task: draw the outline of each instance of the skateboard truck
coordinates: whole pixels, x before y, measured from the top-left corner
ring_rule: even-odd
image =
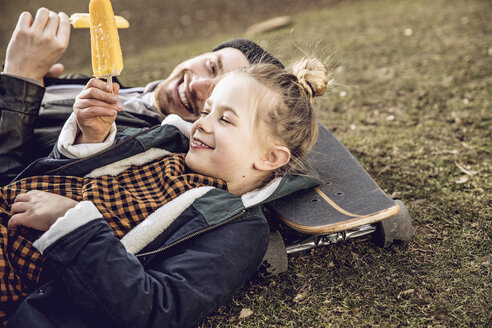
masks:
[[[378,222],[362,225],[348,230],[322,234],[309,235],[296,232],[281,225],[277,226],[277,230],[273,231],[270,236],[270,243],[266,252],[260,272],[265,277],[279,274],[286,271],[288,267],[288,256],[303,251],[316,248],[323,247],[353,239],[371,235],[378,246],[386,247],[392,244],[396,241],[409,241],[413,236],[413,229],[410,216],[405,206],[400,200],[396,200],[399,210],[397,214]],[[283,237],[279,230],[288,234],[295,234],[295,238],[287,236]],[[285,246],[284,237],[287,244]]]
[[[260,274],[265,277],[277,275],[288,270],[288,256],[293,254],[311,249],[322,247],[342,242],[351,239],[362,237],[374,233],[377,229],[376,224],[368,224],[346,231],[335,232],[322,235],[304,235],[286,246],[284,243],[284,239],[278,230],[273,231],[270,235],[270,242],[261,267],[260,268]]]
[[[289,243],[286,247],[284,241],[284,237],[280,234],[279,230],[274,230],[270,235],[270,242],[262,264],[259,270],[261,276],[266,277],[280,274],[288,270],[288,255],[315,248],[322,247],[348,240],[365,236],[373,233],[378,230],[376,224],[368,224],[346,231],[335,232],[322,235],[302,235],[294,241]]]
[[[378,228],[374,225],[367,224],[348,231],[335,232],[330,234],[322,235],[316,235],[308,237],[293,243],[285,247],[286,252],[288,255],[296,253],[302,251],[334,244],[351,239],[357,238],[374,233]]]

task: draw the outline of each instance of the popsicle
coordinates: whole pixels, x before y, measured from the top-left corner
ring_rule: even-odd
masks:
[[[93,75],[99,78],[107,78],[108,83],[112,83],[112,77],[120,74],[123,68],[123,59],[113,9],[109,0],[91,0],[89,6],[91,41],[91,51],[92,57]]]
[[[88,13],[75,13],[70,16],[70,22],[74,28],[90,28],[90,17]],[[129,22],[124,17],[120,16],[115,16],[116,24],[117,28],[120,29],[124,29],[129,28]]]

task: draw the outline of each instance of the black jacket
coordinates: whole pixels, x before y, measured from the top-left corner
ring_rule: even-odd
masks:
[[[54,101],[42,102],[45,92],[45,88],[30,82],[7,75],[0,75],[0,186],[6,185],[31,162],[40,157],[47,156],[53,149],[63,125],[72,112],[75,98],[71,98]],[[132,113],[125,110],[118,114],[116,121],[118,133],[130,128],[150,127],[160,123],[161,119],[145,115]],[[88,82],[88,78],[80,79],[46,79],[46,85],[74,84],[83,85]]]

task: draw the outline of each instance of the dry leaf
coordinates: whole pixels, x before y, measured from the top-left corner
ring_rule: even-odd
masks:
[[[466,183],[469,179],[469,177],[465,175],[461,177],[455,181],[457,184],[461,184]]]
[[[299,303],[303,301],[307,298],[308,295],[307,292],[303,292],[299,293],[294,297],[293,302],[295,303]]]
[[[247,308],[243,308],[240,313],[239,315],[239,319],[244,319],[250,317],[253,313],[253,311],[251,309]]]
[[[405,290],[399,293],[397,297],[399,299],[403,297],[409,296],[410,295],[414,293],[416,291],[413,289],[408,289],[406,290]]]
[[[247,35],[251,35],[268,32],[277,29],[285,27],[293,24],[293,21],[291,17],[287,16],[279,16],[281,17],[276,17],[250,26],[247,30]]]
[[[477,174],[479,172],[467,169],[461,165],[457,162],[455,162],[455,164],[461,172],[462,172],[470,176],[473,176]]]

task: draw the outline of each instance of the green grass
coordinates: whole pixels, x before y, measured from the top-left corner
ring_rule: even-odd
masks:
[[[356,241],[291,257],[289,272],[280,278],[253,281],[233,300],[205,322],[205,326],[297,327],[364,326],[486,326],[492,324],[491,309],[491,200],[490,196],[491,130],[490,96],[492,76],[490,48],[490,6],[486,2],[404,1],[379,1],[355,3],[297,17],[297,25],[291,37],[288,31],[266,36],[282,46],[279,51],[287,57],[295,51],[291,39],[320,41],[319,50],[334,57],[333,63],[343,68],[335,77],[340,84],[318,103],[322,122],[340,138],[388,193],[400,198],[406,203],[414,220],[416,236],[412,242],[387,249],[375,248],[369,240]],[[254,314],[246,319],[237,319],[239,311],[245,307],[252,309]],[[457,164],[477,173],[469,177],[459,169]],[[302,302],[293,301],[298,293],[306,293]],[[412,29],[411,36],[404,36],[407,29]]]
[[[206,327],[386,327],[406,326],[427,327],[484,327],[492,325],[491,225],[492,215],[491,181],[492,135],[491,93],[492,89],[492,5],[489,1],[401,0],[380,0],[353,2],[295,16],[295,30],[285,29],[254,38],[286,62],[300,56],[296,44],[328,60],[337,83],[317,103],[320,119],[353,153],[388,194],[403,200],[412,215],[416,236],[411,242],[384,249],[376,247],[369,239],[361,239],[303,253],[290,257],[289,271],[281,276],[267,279],[255,278],[231,300],[200,325]],[[212,48],[214,44],[227,38],[240,36],[226,34],[170,48],[155,48],[126,59],[123,81],[132,86],[165,76],[180,59]],[[238,318],[242,308],[250,308],[254,314],[244,319]]]

